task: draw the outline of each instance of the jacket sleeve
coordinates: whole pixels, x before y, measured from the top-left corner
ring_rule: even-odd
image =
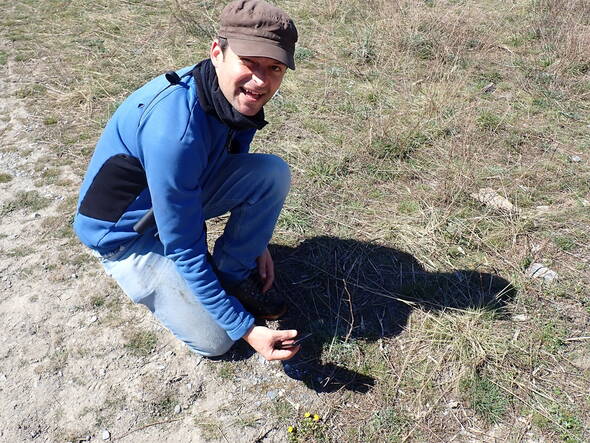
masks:
[[[188,284],[194,294],[216,321],[228,334],[231,339],[236,340],[242,337],[254,323],[254,319],[235,298],[226,294],[207,260],[207,247],[202,206],[202,191],[200,185],[200,177],[207,166],[208,150],[206,144],[209,139],[205,136],[195,136],[194,130],[190,130],[192,114],[197,103],[191,107],[182,102],[183,94],[179,93],[180,101],[169,98],[158,104],[157,111],[144,121],[138,130],[138,142],[142,156],[141,160],[145,169],[158,231],[166,256],[174,261],[178,270]]]

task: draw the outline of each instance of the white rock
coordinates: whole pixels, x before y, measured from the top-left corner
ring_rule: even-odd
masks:
[[[485,205],[495,209],[500,209],[508,212],[512,212],[516,211],[516,207],[508,200],[504,197],[500,195],[494,190],[490,188],[482,188],[476,193],[469,194],[471,197],[477,200]]]
[[[181,405],[177,404],[174,409],[174,413],[177,414],[179,414],[181,411],[182,410]]]
[[[577,155],[573,155],[569,157],[569,158],[571,162],[577,163],[582,161],[581,157],[580,157]]]
[[[526,321],[530,319],[530,317],[525,314],[517,314],[513,316],[512,315],[512,320],[517,321]]]
[[[107,430],[103,430],[102,433],[102,439],[105,440],[109,440],[111,435],[110,436],[110,432]]]
[[[93,323],[97,321],[98,319],[98,317],[97,316],[93,316],[89,319],[89,323]]]
[[[451,401],[446,405],[450,408],[456,408],[460,406],[460,403],[457,401],[453,401],[455,400]]]
[[[532,278],[541,278],[548,282],[552,281],[558,277],[558,275],[555,271],[551,270],[543,265],[539,263],[532,263],[526,271],[526,276]]]

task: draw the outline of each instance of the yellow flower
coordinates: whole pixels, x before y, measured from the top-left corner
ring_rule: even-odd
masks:
[[[313,421],[317,421],[316,422],[320,420],[320,416],[318,414],[314,414],[313,419]]]
[[[311,413],[309,412],[305,412],[304,416],[305,418],[309,418],[311,415]]]
[[[292,426],[288,426],[287,431],[289,433],[293,433],[294,431],[294,427]]]

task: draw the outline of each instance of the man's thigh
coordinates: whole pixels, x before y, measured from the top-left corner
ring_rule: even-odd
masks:
[[[287,193],[290,185],[290,172],[286,162],[276,155],[259,153],[247,153],[245,154],[232,154],[225,156],[223,162],[216,171],[203,185],[203,208],[205,219],[212,218],[223,214],[244,203],[252,203],[275,192],[280,200]]]

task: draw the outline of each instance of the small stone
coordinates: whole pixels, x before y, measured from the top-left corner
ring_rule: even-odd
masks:
[[[270,400],[274,400],[279,394],[278,391],[274,390],[270,391],[268,391],[266,395]]]
[[[460,405],[461,404],[457,401],[453,400],[446,405],[450,408],[458,408]]]
[[[97,316],[92,316],[89,320],[89,322],[90,324],[95,322],[99,319],[98,318]]]
[[[70,275],[71,279],[76,279],[78,278],[77,274],[74,273]]]
[[[187,389],[190,390],[192,390],[192,383],[188,383],[187,385]]]
[[[105,371],[107,370],[103,368],[102,370],[101,368],[100,374],[103,376],[105,376],[107,371]]]
[[[589,201],[585,199],[581,199],[580,202],[581,203],[583,207],[587,207],[590,206],[590,201]]]
[[[4,374],[0,374],[0,381],[6,381],[7,379],[6,375]]]
[[[177,404],[174,409],[174,413],[177,414],[179,414],[180,413],[182,409],[181,405]]]
[[[483,88],[482,87],[482,92],[486,93],[490,93],[493,92],[496,88],[495,84],[493,82],[488,84]]]
[[[111,435],[109,431],[107,430],[103,430],[102,433],[102,439],[105,440],[109,440]]]
[[[582,161],[581,157],[577,155],[573,155],[569,157],[569,160],[574,163],[578,163]]]
[[[513,316],[512,315],[512,320],[517,321],[526,321],[530,319],[530,317],[525,314],[517,314]]]
[[[556,279],[558,275],[555,271],[551,270],[543,265],[539,263],[532,263],[526,271],[526,276],[532,278],[541,278],[547,282],[550,282]]]

